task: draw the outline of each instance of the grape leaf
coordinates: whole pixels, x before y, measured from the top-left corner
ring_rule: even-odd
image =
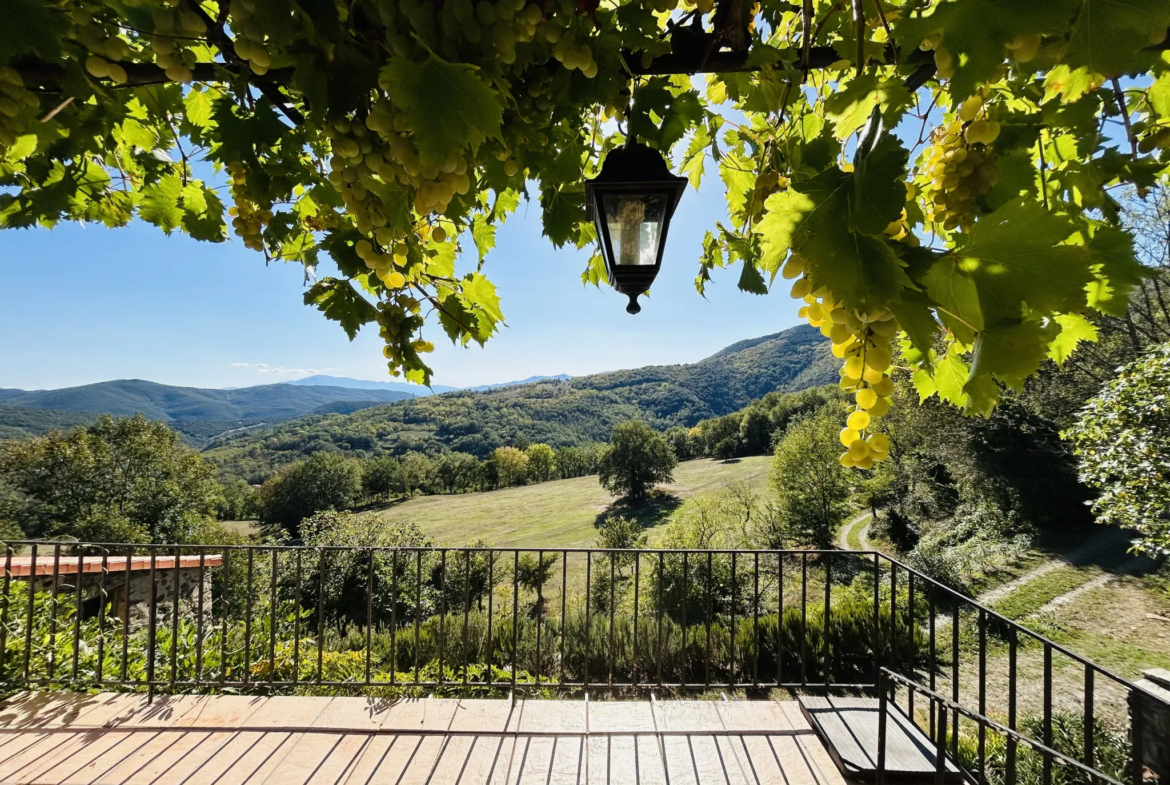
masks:
[[[886,152],[876,159],[874,172],[868,174],[846,173],[835,167],[826,170],[810,180],[791,184],[790,189],[771,195],[765,204],[766,213],[755,229],[762,237],[763,252],[761,264],[774,267],[790,248],[800,251],[809,263],[809,275],[814,288],[827,287],[835,299],[855,307],[880,307],[898,301],[903,287],[913,286],[887,241],[853,231],[858,224],[867,228],[875,224],[875,204],[868,199],[870,188],[881,189],[884,175],[880,164],[890,152]],[[905,197],[904,187],[898,182],[903,202]]]
[[[940,399],[956,406],[962,407],[966,406],[968,398],[963,388],[968,379],[970,370],[963,357],[964,349],[958,342],[952,342],[943,358],[934,365],[933,377]]]
[[[1048,333],[1037,318],[1025,318],[986,329],[979,333],[974,344],[969,378],[962,390],[969,396],[968,407],[972,410],[987,416],[998,402],[999,392],[995,380],[1017,388],[1026,377],[1036,372],[1047,355]]]
[[[139,216],[144,220],[157,226],[168,234],[181,225],[184,215],[183,209],[179,202],[182,189],[182,184],[178,174],[166,174],[157,182],[144,187],[142,200],[139,210]]]
[[[909,289],[903,291],[900,301],[891,303],[889,307],[912,346],[928,361],[929,355],[939,331],[939,325],[931,309],[931,301],[924,292]]]
[[[476,272],[465,277],[463,281],[462,296],[467,305],[476,318],[476,325],[471,331],[471,336],[482,345],[495,331],[497,324],[503,321],[503,315],[499,305],[499,298],[494,285],[480,273]]]
[[[1170,24],[1170,6],[1163,0],[1080,0],[1079,7],[1062,61],[1072,69],[1080,69],[1107,77],[1119,76],[1133,70],[1135,57],[1141,50],[1149,45],[1149,34],[1156,32],[1164,33]]]
[[[1117,227],[1103,226],[1097,229],[1087,245],[1090,256],[1094,278],[1086,287],[1089,294],[1089,306],[1110,315],[1123,315],[1128,305],[1130,293],[1152,271],[1138,262],[1134,252],[1132,236]]]
[[[907,16],[893,22],[895,37],[903,51],[911,51],[930,35],[937,32],[943,33],[942,47],[952,54],[954,65],[954,75],[949,85],[953,98],[960,101],[970,95],[978,83],[987,81],[1004,60],[1005,46],[1018,36],[1063,32],[1076,11],[1076,0],[1031,0],[1025,3],[1018,0],[953,0],[936,5],[930,14],[922,16]]]
[[[339,322],[352,342],[362,324],[376,320],[378,313],[375,307],[353,289],[349,281],[332,278],[324,278],[311,287],[304,295],[304,304],[314,305],[329,319]]]
[[[477,148],[486,138],[500,138],[503,110],[496,93],[478,75],[475,66],[448,63],[434,56],[418,64],[404,56],[390,57],[381,75],[396,106],[400,109],[409,126],[414,129],[414,141],[418,148],[420,160],[426,165],[439,166],[466,147]]]
[[[488,221],[482,214],[477,214],[473,220],[471,228],[471,235],[478,254],[478,262],[482,264],[486,256],[495,245],[495,239],[496,227],[494,223]]]
[[[56,59],[60,54],[59,38],[66,27],[66,14],[38,0],[6,0],[0,6],[6,24],[0,25],[0,63],[8,63],[18,55],[31,51],[46,59]]]
[[[769,292],[768,287],[763,276],[757,268],[746,259],[743,264],[740,278],[738,282],[738,288],[742,291],[760,295],[765,295]]]
[[[857,161],[854,168],[850,198],[850,226],[855,232],[877,235],[883,233],[887,226],[900,216],[907,197],[904,181],[908,157],[908,153],[897,138],[890,134],[883,134],[869,153]]]
[[[978,331],[1001,321],[1021,318],[1023,304],[1044,315],[1077,310],[1084,305],[1084,287],[1093,279],[1089,253],[1081,246],[1060,245],[1073,231],[1067,220],[1048,211],[1035,201],[1016,199],[979,220],[971,231],[967,243],[946,256],[927,274],[926,281],[931,297]]]
[[[1052,340],[1048,348],[1048,355],[1059,367],[1071,355],[1081,341],[1095,342],[1097,338],[1097,331],[1095,326],[1084,317],[1079,314],[1059,314],[1054,317],[1054,321],[1060,326],[1060,331]]]

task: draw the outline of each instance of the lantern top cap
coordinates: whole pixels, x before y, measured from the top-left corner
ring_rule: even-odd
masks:
[[[588,184],[605,185],[611,183],[657,183],[668,184],[677,188],[678,192],[676,199],[681,198],[682,189],[687,182],[687,178],[674,175],[669,169],[663,156],[658,150],[636,142],[631,142],[623,146],[612,150],[606,155],[601,171],[596,178],[587,181]]]

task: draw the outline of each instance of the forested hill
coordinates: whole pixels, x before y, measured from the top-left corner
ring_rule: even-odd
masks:
[[[353,411],[359,407],[409,398],[409,394],[395,391],[275,384],[228,390],[180,387],[139,380],[118,380],[62,389],[29,391],[0,388],[0,437],[42,432],[52,427],[77,424],[87,420],[86,415],[109,414],[128,416],[140,413],[151,419],[168,423],[188,436],[193,443],[200,444],[218,433],[263,422],[277,422],[320,411]]]
[[[547,443],[555,447],[580,445],[607,440],[613,424],[637,417],[659,428],[693,425],[702,419],[730,413],[773,390],[794,391],[836,382],[839,376],[827,342],[813,327],[799,326],[777,334],[740,342],[694,364],[649,367],[502,388],[484,392],[461,391],[368,408],[354,413],[304,417],[271,427],[224,437],[205,453],[228,474],[259,482],[280,466],[326,448],[355,454],[402,453],[411,450],[434,452],[449,449],[486,457],[494,448],[520,441]]]

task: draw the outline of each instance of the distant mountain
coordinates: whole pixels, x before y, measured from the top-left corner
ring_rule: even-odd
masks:
[[[522,380],[463,388],[439,385],[429,388],[411,383],[374,381],[324,375],[315,375],[287,383],[298,386],[332,386],[354,389],[377,390],[392,390],[408,393],[415,397],[421,397],[459,391],[482,391],[549,380],[565,380],[571,378],[566,374],[552,376],[533,376]]]
[[[275,423],[308,414],[321,408],[345,402],[347,411],[354,412],[359,405],[370,406],[410,398],[408,393],[390,390],[360,390],[338,387],[313,386],[307,387],[277,384],[229,390],[178,387],[140,380],[118,380],[62,389],[32,391],[0,389],[0,429],[36,433],[55,427],[80,424],[85,415],[112,414],[125,417],[140,413],[151,419],[168,423],[188,436],[193,443],[202,444],[222,432],[263,423]]]
[[[229,474],[260,482],[277,467],[323,449],[368,455],[388,452],[457,450],[485,457],[492,449],[522,439],[560,447],[605,441],[614,424],[637,417],[659,428],[694,425],[701,420],[734,412],[772,391],[794,391],[838,382],[837,362],[831,355],[829,342],[813,327],[799,326],[777,334],[738,343],[694,364],[647,367],[565,379],[561,377],[481,391],[459,391],[366,408],[353,413],[307,416],[272,426],[223,437],[204,453]]]
[[[385,390],[405,393],[411,396],[420,397],[455,391],[461,388],[438,385],[430,388],[420,385],[402,382],[393,382],[366,380],[325,375],[314,375],[286,383],[295,386],[327,386],[351,389],[374,390]]]

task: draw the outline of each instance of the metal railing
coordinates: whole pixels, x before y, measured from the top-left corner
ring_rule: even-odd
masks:
[[[1047,750],[1041,779],[1050,784],[1054,760],[1073,759],[1103,781],[1109,776],[1095,759],[1097,730],[1104,725],[1130,735],[1139,761],[1142,729],[1131,727],[1126,707],[1142,697],[1129,681],[881,553],[844,551],[620,550],[573,548],[348,547],[149,545],[14,542],[0,547],[0,688],[110,688],[173,692],[329,692],[420,691],[425,694],[623,690],[852,690],[906,698],[906,713],[959,759],[960,721],[974,733],[977,760],[985,761],[987,732],[1007,733],[1009,751],[1022,741],[1021,717],[1038,723],[1032,742]],[[1077,717],[1083,734],[1077,754],[1057,750],[1053,724]]]

